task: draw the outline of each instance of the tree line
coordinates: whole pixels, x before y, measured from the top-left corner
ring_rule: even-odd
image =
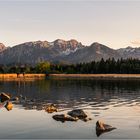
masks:
[[[55,64],[48,62],[43,62],[39,63],[34,66],[28,65],[22,65],[18,64],[14,65],[0,65],[0,73],[43,73],[47,74],[52,73],[56,73],[77,74],[114,74],[112,73],[119,74],[140,74],[140,60],[138,59],[131,59],[133,58],[125,59],[120,59],[116,60],[113,58],[105,60],[103,58],[99,61],[94,61],[86,63],[70,64]]]

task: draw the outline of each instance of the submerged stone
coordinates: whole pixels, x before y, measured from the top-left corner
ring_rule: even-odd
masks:
[[[111,125],[104,124],[102,121],[98,120],[96,123],[96,134],[98,137],[102,134],[106,132],[112,131],[113,130],[117,128],[111,126]]]

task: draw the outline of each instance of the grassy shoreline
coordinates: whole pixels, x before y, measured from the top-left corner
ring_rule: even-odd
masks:
[[[90,77],[97,78],[95,77],[104,78],[104,77],[111,78],[140,78],[140,74],[50,74],[50,77],[88,77],[86,78]]]
[[[47,77],[52,78],[88,78],[103,79],[140,79],[140,74],[49,74],[49,76]],[[29,80],[30,81],[38,79],[44,79],[46,78],[46,74],[20,74],[18,75],[15,73],[11,74],[0,74],[0,81],[5,80],[7,81],[10,80],[8,81],[13,80],[27,80],[27,81]]]
[[[18,74],[15,73],[11,74],[0,74],[0,81],[24,81],[24,80],[28,81],[32,81],[38,79],[45,79],[46,78],[46,74]]]
[[[100,79],[140,79],[140,74],[50,74],[50,77],[55,78],[85,78]]]

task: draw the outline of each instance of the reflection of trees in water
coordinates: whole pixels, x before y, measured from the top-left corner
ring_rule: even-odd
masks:
[[[36,86],[40,86],[39,87],[40,94],[45,92],[43,91],[45,91],[47,95],[50,91],[50,84],[51,84],[48,80],[44,80],[42,81],[38,81],[38,83],[36,83]]]
[[[138,104],[140,96],[140,81],[138,80],[110,80],[80,79],[49,79],[45,80],[42,80],[26,82],[24,81],[16,82],[1,82],[1,91],[10,93],[14,95],[14,96],[22,94],[22,95],[28,97],[26,98],[31,100],[35,99],[39,104],[39,102],[43,104],[48,103],[54,103],[62,105],[64,107],[82,106],[86,106],[90,105],[92,107],[104,107],[110,104],[114,104],[114,105],[122,103],[122,105],[125,104],[130,104],[135,102]]]

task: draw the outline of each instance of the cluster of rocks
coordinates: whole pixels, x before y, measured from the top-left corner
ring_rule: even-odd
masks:
[[[86,122],[93,119],[89,118],[88,118],[87,114],[81,109],[76,109],[71,111],[70,111],[66,114],[53,115],[53,119],[56,119],[54,120],[63,122],[68,121],[78,121],[79,119],[84,121]],[[96,134],[98,137],[102,134],[106,132],[112,131],[113,130],[117,128],[110,126],[112,125],[105,124],[103,121],[99,120],[96,122]]]
[[[34,102],[36,101],[32,100],[27,100],[27,98],[21,95],[18,97],[11,98],[11,96],[10,94],[2,93],[0,95],[0,107],[4,107],[9,111],[13,109],[13,102],[14,104],[18,104],[22,103],[22,104],[25,108],[26,109],[31,109],[44,110],[49,113],[59,112],[58,107],[56,105],[52,104],[46,105],[47,104],[43,105],[35,103]],[[56,114],[52,116],[53,119],[57,121],[63,122],[68,121],[77,122],[75,121],[81,120],[85,122],[92,120],[92,118],[89,118],[87,114],[81,109],[75,109],[73,110],[66,113],[68,114]],[[96,134],[98,137],[102,134],[106,132],[112,131],[113,130],[117,128],[111,126],[111,125],[106,124],[102,121],[98,120],[96,123]]]
[[[71,111],[70,111],[66,114],[61,114],[53,115],[53,119],[56,119],[54,120],[63,122],[68,121],[76,121],[80,119],[81,120],[85,121],[85,122],[93,119],[89,118],[88,118],[87,114],[81,109],[76,109]]]

